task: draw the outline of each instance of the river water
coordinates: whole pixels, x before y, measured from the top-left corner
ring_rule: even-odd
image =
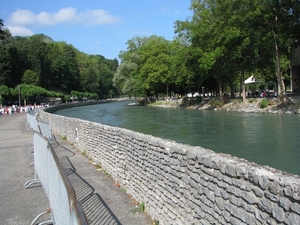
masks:
[[[188,144],[194,146],[200,146],[214,151],[218,153],[224,153],[243,158],[249,161],[268,166],[294,174],[300,175],[300,115],[278,114],[262,114],[218,111],[194,110],[167,108],[136,106],[128,106],[128,102],[116,102],[110,103],[64,109],[54,112],[60,115],[77,118],[128,129],[155,136],[173,140],[179,143]]]

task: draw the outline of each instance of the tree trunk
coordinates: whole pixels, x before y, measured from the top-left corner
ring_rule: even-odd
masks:
[[[244,78],[244,69],[242,68],[241,72],[242,80],[241,78],[242,83],[241,81],[242,93],[243,103],[247,102],[246,101],[245,89]]]
[[[234,99],[235,97],[234,89],[233,74],[235,72],[231,71],[230,72],[229,77],[228,77],[230,89],[230,93],[231,99]]]
[[[169,96],[169,86],[170,85],[166,84],[166,90],[167,94],[166,92],[167,96],[167,100]]]
[[[282,94],[282,90],[281,85],[282,85],[281,80],[281,76],[280,59],[279,46],[278,48],[277,36],[275,28],[275,27],[274,23],[272,26],[273,32],[274,42],[275,48],[276,64],[276,70],[278,90],[277,89],[278,96]],[[275,24],[279,23],[278,22],[278,18],[276,15],[275,20]]]
[[[285,87],[284,79],[282,79],[283,75],[282,73],[281,75],[281,84],[282,90],[286,90],[286,85]]]
[[[218,70],[218,78],[219,92],[221,102],[223,99],[222,100],[223,95],[222,92],[223,94],[222,90],[221,77],[221,70],[219,65]]]
[[[278,88],[278,92],[277,92],[279,96],[282,92],[282,87],[281,89],[282,85],[281,73],[280,64],[280,59],[278,45],[277,41],[275,36],[277,35],[274,34],[275,43],[275,47],[276,61],[276,68],[277,78]]]
[[[146,94],[145,96],[144,96],[147,102],[150,102],[148,97],[147,96]]]

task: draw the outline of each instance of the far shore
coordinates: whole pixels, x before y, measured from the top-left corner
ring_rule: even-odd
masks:
[[[228,99],[224,101],[220,101],[218,97],[214,98],[205,98],[201,103],[197,103],[197,102],[190,99],[163,100],[150,103],[146,106],[157,107],[174,108],[183,109],[206,110],[215,110],[241,112],[259,113],[282,114],[300,114],[300,95],[292,94],[283,97],[256,98],[247,98],[245,103],[240,98],[234,99]],[[261,107],[261,102],[264,98],[268,101],[268,105],[265,107]]]

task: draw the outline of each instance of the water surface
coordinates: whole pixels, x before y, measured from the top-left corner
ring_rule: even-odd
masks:
[[[197,110],[137,106],[127,106],[128,102],[118,102],[80,107],[70,108],[57,111],[56,114],[83,119],[113,126],[125,128],[147,134],[172,140],[180,143],[207,148],[219,153],[224,153],[243,158],[262,165],[267,165],[294,174],[300,175],[300,115],[278,114],[262,114],[233,112]]]

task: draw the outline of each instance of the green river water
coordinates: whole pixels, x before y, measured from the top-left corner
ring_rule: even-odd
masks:
[[[167,108],[136,106],[128,106],[128,102],[115,102],[81,107],[77,107],[60,110],[54,113],[65,116],[73,117],[118,127],[120,127],[143,133],[176,141],[176,142],[196,146],[200,146],[214,151],[218,153],[224,153],[243,158],[249,161],[268,166],[294,174],[300,175],[300,116],[287,114],[262,114],[218,111],[207,111]]]

